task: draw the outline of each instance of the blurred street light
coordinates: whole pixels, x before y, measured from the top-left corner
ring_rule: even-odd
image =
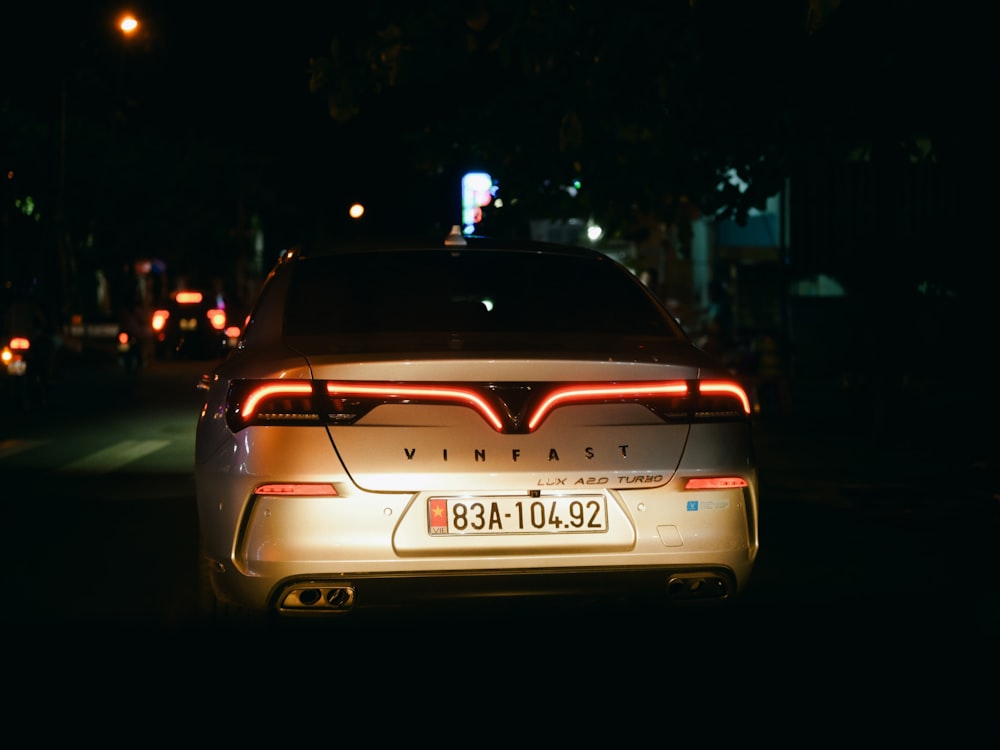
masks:
[[[73,248],[67,235],[68,231],[66,210],[67,190],[66,186],[69,94],[69,70],[63,70],[61,79],[58,166],[57,197],[55,222],[56,226],[62,301],[64,314],[70,313],[74,300],[75,276],[75,260]],[[117,19],[117,27],[125,39],[136,34],[140,27],[139,20],[129,13],[125,13]]]
[[[132,14],[126,14],[119,20],[118,28],[127,36],[132,34],[139,29],[139,22]]]

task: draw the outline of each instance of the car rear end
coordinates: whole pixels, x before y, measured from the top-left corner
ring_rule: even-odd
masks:
[[[228,331],[231,324],[224,302],[214,296],[195,289],[182,289],[174,292],[166,304],[153,311],[150,322],[155,340],[155,352],[160,359],[212,359],[222,357],[230,349],[229,340],[232,334]]]
[[[750,446],[750,405],[743,390],[690,343],[659,303],[627,271],[599,253],[472,247],[288,257],[269,278],[237,350],[206,379],[206,405],[198,427],[196,477],[203,550],[219,601],[290,615],[319,615],[437,598],[574,594],[640,594],[685,601],[722,601],[742,592],[757,554],[757,479]],[[381,287],[364,280],[381,267]]]

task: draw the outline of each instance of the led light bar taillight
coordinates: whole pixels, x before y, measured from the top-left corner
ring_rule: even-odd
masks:
[[[533,431],[554,408],[572,403],[621,401],[666,396],[685,396],[688,392],[687,382],[673,382],[573,385],[560,388],[552,392],[533,412],[528,422],[529,431]]]
[[[699,400],[705,406],[710,405],[718,410],[720,404],[723,411],[731,410],[732,406],[731,400],[734,398],[738,400],[740,407],[745,415],[750,415],[751,411],[750,402],[745,390],[737,383],[725,381],[706,381],[698,383]]]
[[[242,426],[254,421],[265,423],[272,421],[319,421],[319,414],[316,408],[312,381],[280,381],[252,383],[246,392],[235,395],[237,417]]]
[[[533,432],[558,408],[576,404],[619,403],[631,402],[643,405],[669,422],[742,419],[750,415],[750,403],[745,391],[733,381],[656,381],[572,384],[532,384],[537,399],[524,405],[523,413],[513,414],[490,384],[388,383],[384,382],[286,380],[268,381],[236,381],[231,386],[226,414],[228,423],[234,432],[252,424],[352,424],[380,404],[395,403],[457,405],[474,409],[496,432],[507,433]]]
[[[493,407],[480,395],[468,388],[429,385],[367,384],[329,382],[326,386],[327,393],[333,397],[375,397],[396,401],[413,399],[437,403],[456,403],[468,405],[476,410],[498,431],[503,431],[504,423]]]

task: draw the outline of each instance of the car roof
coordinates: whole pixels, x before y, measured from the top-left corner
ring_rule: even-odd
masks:
[[[428,237],[406,238],[379,238],[338,242],[320,242],[304,243],[284,250],[281,254],[281,260],[286,260],[354,253],[365,253],[423,251],[438,249],[451,251],[464,249],[479,250],[499,250],[507,252],[540,253],[588,258],[606,257],[604,253],[594,249],[534,240],[506,239],[477,235],[464,235],[453,230],[451,234],[437,240]]]

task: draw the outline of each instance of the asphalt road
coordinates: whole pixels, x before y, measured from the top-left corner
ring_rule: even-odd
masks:
[[[26,415],[6,414],[0,435],[0,467],[4,480],[3,616],[7,632],[18,643],[80,655],[84,644],[102,654],[154,653],[169,661],[178,651],[246,656],[295,652],[307,663],[336,644],[352,643],[337,658],[356,658],[367,650],[427,667],[433,653],[454,667],[586,663],[606,671],[616,664],[629,674],[683,671],[696,663],[747,675],[780,663],[800,677],[849,672],[854,680],[920,679],[945,668],[966,685],[970,668],[987,678],[1000,634],[1000,500],[992,466],[972,452],[931,450],[920,436],[847,428],[827,429],[799,418],[760,422],[756,435],[762,494],[762,550],[750,589],[734,606],[681,611],[632,602],[499,603],[344,620],[334,626],[295,624],[261,636],[221,632],[198,619],[196,578],[197,538],[191,459],[200,398],[193,384],[207,363],[153,363],[132,382],[104,357],[79,358],[54,381],[48,406]]]

